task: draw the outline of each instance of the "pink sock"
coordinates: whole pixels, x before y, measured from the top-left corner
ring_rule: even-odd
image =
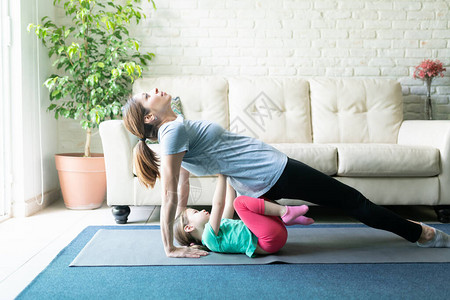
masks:
[[[314,223],[314,219],[302,216],[310,209],[307,205],[302,205],[300,206],[286,206],[286,212],[281,218],[283,221],[287,226],[299,224],[302,225],[310,225]]]

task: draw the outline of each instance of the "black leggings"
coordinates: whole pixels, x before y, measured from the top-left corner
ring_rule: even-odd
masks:
[[[371,227],[386,230],[396,234],[411,242],[416,242],[420,237],[422,230],[421,225],[407,220],[387,209],[371,202],[355,189],[342,183],[335,179],[316,170],[301,162],[289,158],[286,166],[281,176],[277,182],[263,197],[272,200],[277,200],[284,198],[304,200],[319,205],[340,209],[348,215]]]

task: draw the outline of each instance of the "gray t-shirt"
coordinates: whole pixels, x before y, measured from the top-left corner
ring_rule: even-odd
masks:
[[[186,151],[181,167],[198,176],[221,174],[228,176],[230,183],[239,194],[258,198],[271,189],[280,177],[287,163],[287,156],[273,147],[253,138],[236,134],[223,129],[220,125],[207,121],[198,121],[184,120],[182,116],[178,116],[176,120],[163,124],[158,133],[158,138],[162,155],[174,154]]]

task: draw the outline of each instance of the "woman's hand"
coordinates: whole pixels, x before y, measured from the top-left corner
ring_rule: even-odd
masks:
[[[208,255],[208,252],[203,250],[188,247],[184,246],[185,247],[175,247],[168,253],[167,254],[168,257],[177,258],[181,258],[185,257],[190,258],[201,258],[199,257]]]

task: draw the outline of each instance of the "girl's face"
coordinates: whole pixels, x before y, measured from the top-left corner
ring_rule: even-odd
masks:
[[[189,225],[193,225],[196,228],[204,228],[205,225],[209,222],[210,214],[205,210],[198,211],[198,210],[190,208],[189,207],[186,211],[186,215],[188,220]]]
[[[170,108],[171,95],[159,90],[160,89],[156,88],[147,93],[146,92],[136,95],[135,96],[139,102],[143,105],[144,108],[152,114],[158,115],[165,112],[166,110]]]

